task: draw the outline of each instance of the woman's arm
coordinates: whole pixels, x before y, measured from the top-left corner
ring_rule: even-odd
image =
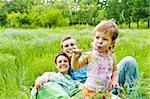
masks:
[[[35,88],[37,91],[40,90],[44,82],[45,84],[48,80],[50,76],[51,72],[45,72],[44,74],[38,77],[37,78],[35,82]]]

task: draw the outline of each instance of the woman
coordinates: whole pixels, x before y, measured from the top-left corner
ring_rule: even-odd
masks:
[[[35,87],[32,89],[31,94],[31,99],[35,99],[39,98],[42,99],[48,98],[46,99],[54,99],[52,98],[59,99],[67,99],[71,97],[82,97],[82,91],[81,93],[82,88],[79,81],[72,80],[71,76],[68,75],[69,65],[70,67],[70,61],[68,57],[65,53],[61,53],[57,55],[55,59],[56,69],[57,67],[58,71],[57,73],[51,72],[47,72],[42,75],[43,76],[38,77],[35,83]]]

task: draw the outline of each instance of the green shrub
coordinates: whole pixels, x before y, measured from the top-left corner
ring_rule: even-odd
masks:
[[[40,21],[42,21],[44,25],[44,27],[60,26],[64,26],[68,25],[69,21],[68,23],[68,20],[63,17],[60,10],[49,8],[50,9],[45,9],[45,12],[44,10],[40,17]]]
[[[21,14],[20,12],[17,13],[13,12],[9,13],[11,14],[7,14],[7,18],[8,26],[11,27],[19,27],[19,18]]]
[[[47,5],[43,6],[45,5],[41,6],[43,5],[40,5],[33,7],[29,12],[30,21],[34,27],[36,25],[44,27],[60,26],[64,26],[68,25],[69,22],[68,19],[63,17],[62,12],[62,11],[58,9],[54,9]]]

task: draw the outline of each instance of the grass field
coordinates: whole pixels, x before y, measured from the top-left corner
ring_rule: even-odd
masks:
[[[34,84],[36,77],[47,71],[56,71],[56,69],[54,63],[54,58],[57,53],[61,50],[59,42],[60,42],[62,37],[65,35],[70,35],[77,39],[79,47],[80,48],[84,50],[82,51],[87,51],[92,49],[91,44],[93,37],[92,31],[93,27],[85,26],[74,26],[70,27],[66,27],[46,29],[33,29],[29,30],[15,29],[1,29],[0,32],[0,99],[29,99],[30,91],[30,90]],[[140,81],[141,85],[140,89],[142,93],[144,99],[146,99],[150,98],[150,74],[149,76],[150,70],[150,41],[149,43],[150,37],[150,29],[142,29],[138,30],[134,29],[135,30],[125,29],[121,29],[120,32],[115,49],[115,54],[118,62],[124,57],[129,55],[134,57],[136,60],[139,66],[139,70],[141,79]]]

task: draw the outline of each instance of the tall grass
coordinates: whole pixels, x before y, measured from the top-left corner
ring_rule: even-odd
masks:
[[[60,43],[62,36],[66,35],[70,35],[77,39],[79,47],[80,48],[84,50],[82,51],[87,51],[92,49],[91,43],[93,39],[92,28],[94,27],[84,26],[74,26],[72,27],[67,27],[47,29],[26,30],[22,30],[8,29],[0,30],[0,86],[0,98],[3,99],[28,99],[30,94],[30,90],[34,84],[36,77],[47,71],[56,71],[54,60],[56,54],[61,51],[60,44]],[[116,51],[115,53],[117,58],[117,62],[118,62],[124,57],[128,55],[133,56],[136,60],[139,66],[139,70],[141,78],[141,86],[142,94],[144,98],[148,98],[150,95],[150,83],[149,85],[150,80],[149,71],[150,73],[149,67],[150,69],[150,52],[149,54],[150,44],[149,40],[150,38],[150,30],[133,30],[123,29],[125,30],[120,30],[120,34],[118,40],[117,39]]]

